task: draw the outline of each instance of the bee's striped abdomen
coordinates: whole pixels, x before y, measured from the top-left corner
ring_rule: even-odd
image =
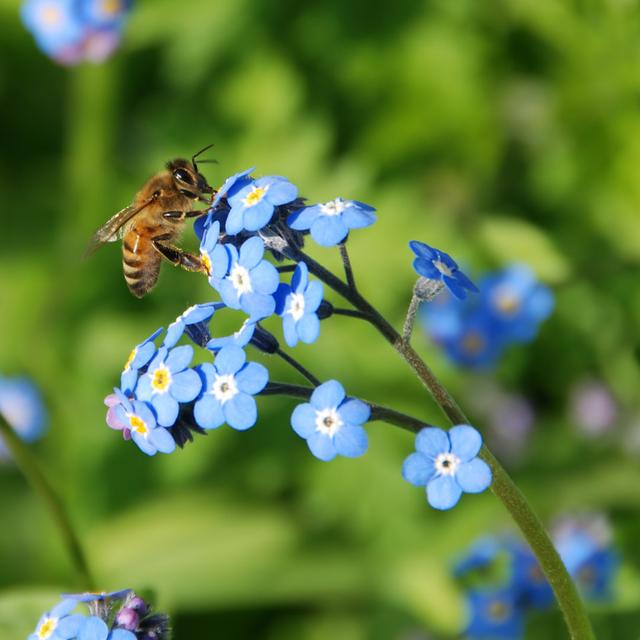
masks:
[[[129,289],[136,297],[140,298],[153,288],[157,281],[160,268],[161,258],[149,239],[132,229],[123,236],[123,269],[125,280]]]

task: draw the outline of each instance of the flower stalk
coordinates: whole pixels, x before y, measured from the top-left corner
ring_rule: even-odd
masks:
[[[58,528],[72,563],[75,568],[79,582],[84,589],[94,590],[94,581],[78,535],[73,526],[62,501],[41,470],[37,461],[28,448],[0,413],[0,433],[6,445],[24,476],[32,487],[41,497],[48,509],[52,520]]]

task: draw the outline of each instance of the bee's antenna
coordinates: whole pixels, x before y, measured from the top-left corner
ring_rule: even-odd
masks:
[[[208,163],[212,163],[219,164],[218,160],[214,159],[203,159],[198,162],[201,164]]]
[[[192,156],[192,163],[197,172],[197,169],[196,158],[205,151],[209,149],[214,146],[214,143],[211,143],[200,150]]]

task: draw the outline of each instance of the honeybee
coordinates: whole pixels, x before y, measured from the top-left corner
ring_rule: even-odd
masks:
[[[124,278],[129,289],[134,296],[141,298],[155,286],[158,278],[162,259],[190,271],[207,273],[206,267],[198,256],[186,252],[172,244],[179,238],[187,218],[194,218],[204,214],[207,210],[193,210],[196,200],[209,204],[213,198],[214,192],[198,169],[196,158],[213,145],[209,145],[195,154],[190,161],[176,158],[167,163],[166,169],[150,178],[137,193],[132,203],[109,219],[93,236],[85,253],[86,258],[104,244],[122,239]]]

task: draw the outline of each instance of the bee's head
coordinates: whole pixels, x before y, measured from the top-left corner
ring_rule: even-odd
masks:
[[[198,172],[196,163],[183,159],[176,159],[171,161],[167,164],[167,168],[171,173],[172,177],[179,192],[186,196],[195,200],[198,199],[208,202],[209,200],[203,195],[213,193],[213,190],[208,184],[203,175]]]

